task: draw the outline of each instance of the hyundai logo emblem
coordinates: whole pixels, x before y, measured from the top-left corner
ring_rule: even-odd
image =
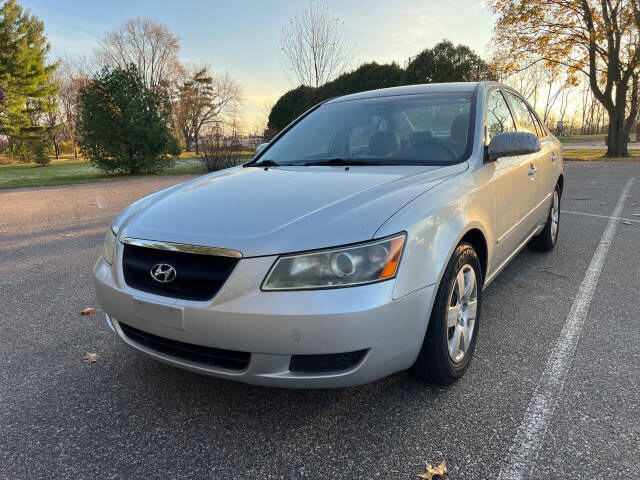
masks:
[[[161,263],[155,265],[151,268],[150,273],[151,277],[156,281],[160,283],[166,284],[172,282],[176,277],[177,273],[174,267],[168,264]]]

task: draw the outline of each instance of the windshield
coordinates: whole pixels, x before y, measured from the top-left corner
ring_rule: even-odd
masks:
[[[463,159],[470,143],[469,124],[472,100],[472,92],[453,92],[350,100],[325,104],[309,114],[287,132],[260,157],[259,163],[282,165],[350,164],[413,165],[445,165],[457,163]]]

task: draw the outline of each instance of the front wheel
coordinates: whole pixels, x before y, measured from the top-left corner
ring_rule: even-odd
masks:
[[[475,347],[479,327],[480,309],[482,293],[482,271],[478,257],[472,246],[462,242],[456,249],[449,262],[439,285],[422,348],[416,361],[409,371],[420,380],[429,380],[439,384],[450,384],[462,376],[468,367]]]
[[[555,246],[558,235],[560,215],[560,194],[559,187],[556,185],[553,193],[551,206],[547,220],[543,229],[540,233],[531,239],[528,246],[531,250],[540,251],[551,251]]]

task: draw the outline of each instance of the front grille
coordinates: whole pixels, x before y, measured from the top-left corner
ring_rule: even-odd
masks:
[[[119,323],[120,327],[125,335],[133,341],[152,350],[177,358],[215,367],[236,370],[243,370],[248,366],[251,354],[247,352],[228,350],[202,346],[173,340],[162,337],[142,331],[122,323]]]
[[[290,362],[289,370],[293,372],[308,373],[312,373],[335,372],[349,369],[358,364],[364,356],[367,350],[360,350],[351,352],[334,354],[300,355],[292,355]]]
[[[239,259],[234,258],[164,250],[124,244],[123,263],[124,279],[128,286],[146,292],[174,298],[189,300],[207,300],[212,298],[222,286],[231,273]],[[157,264],[167,264],[173,266],[176,272],[175,280],[167,284],[160,283],[153,279],[150,272],[152,267]]]

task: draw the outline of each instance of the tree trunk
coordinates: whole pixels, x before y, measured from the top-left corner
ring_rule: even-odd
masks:
[[[195,137],[195,153],[198,154],[199,154],[199,135],[196,134],[194,137]]]
[[[73,142],[73,149],[74,159],[78,160],[77,159],[77,146],[75,140]]]
[[[189,135],[185,135],[185,151],[188,152],[192,151],[192,137]]]
[[[629,131],[625,127],[625,106],[623,102],[622,106],[609,111],[609,124],[606,157],[625,157],[629,156],[627,145]]]

